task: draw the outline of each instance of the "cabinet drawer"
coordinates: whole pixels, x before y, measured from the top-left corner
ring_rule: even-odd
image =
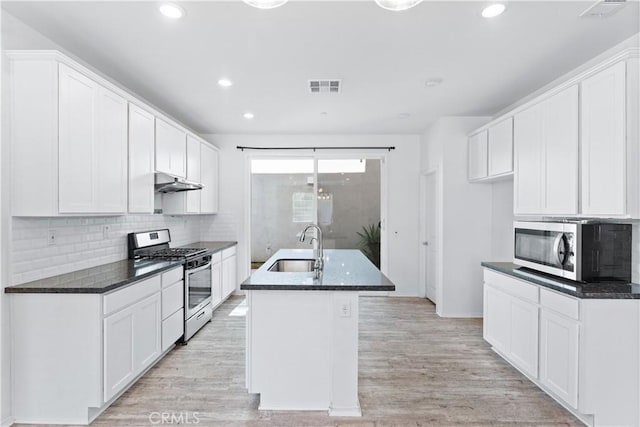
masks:
[[[166,351],[173,344],[183,335],[184,331],[184,312],[182,308],[173,314],[162,322],[162,352]]]
[[[156,292],[159,292],[161,288],[161,281],[159,275],[136,283],[129,286],[124,289],[113,292],[104,296],[103,299],[103,314],[105,315],[114,312]]]
[[[184,283],[181,279],[180,281],[173,284],[168,287],[164,288],[162,292],[162,319],[166,319],[168,317],[173,313],[184,306]]]
[[[539,301],[538,286],[516,279],[500,273],[495,272],[485,268],[484,275],[484,279],[485,283],[489,284],[495,288],[524,300],[536,303]]]
[[[183,279],[183,271],[184,271],[182,266],[179,267],[166,272],[162,273],[162,283],[163,289],[171,285],[178,281]]]
[[[226,249],[222,251],[222,259],[224,259],[232,256],[236,254],[236,246],[233,246],[233,247]]]
[[[213,264],[221,262],[222,258],[222,252],[220,251],[213,254],[212,255],[212,262]]]
[[[541,304],[544,308],[548,308],[573,319],[578,320],[580,319],[579,314],[579,300],[545,289],[540,289],[541,295],[540,293]]]

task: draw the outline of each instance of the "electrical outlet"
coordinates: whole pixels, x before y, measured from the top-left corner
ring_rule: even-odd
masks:
[[[343,317],[351,317],[351,311],[350,302],[348,301],[342,301],[340,304],[340,316]]]
[[[267,243],[266,248],[265,247],[266,253],[267,255],[271,255],[272,251],[272,247],[270,243]]]
[[[52,230],[54,229],[48,231],[48,244],[51,245],[55,245],[56,243],[56,230]]]
[[[110,235],[110,226],[108,225],[103,225],[102,232],[103,230],[103,239],[108,239]]]

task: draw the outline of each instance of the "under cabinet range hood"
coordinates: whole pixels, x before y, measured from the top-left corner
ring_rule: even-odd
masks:
[[[202,184],[189,181],[183,178],[162,172],[156,172],[156,179],[155,188],[156,192],[165,193],[172,193],[185,191],[200,190],[204,187]]]

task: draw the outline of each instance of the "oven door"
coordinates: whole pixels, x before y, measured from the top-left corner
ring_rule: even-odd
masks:
[[[211,302],[212,290],[212,266],[210,262],[203,266],[185,271],[185,319],[187,320],[208,304]]]
[[[570,240],[571,233],[567,233],[567,228],[572,228],[575,224],[535,222],[514,222],[514,263],[543,272],[575,280],[572,273],[573,267],[569,262],[571,253]]]

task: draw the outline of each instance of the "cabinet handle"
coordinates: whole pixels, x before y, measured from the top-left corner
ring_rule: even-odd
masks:
[[[199,319],[205,315],[205,311],[202,312],[198,315],[196,319]]]

